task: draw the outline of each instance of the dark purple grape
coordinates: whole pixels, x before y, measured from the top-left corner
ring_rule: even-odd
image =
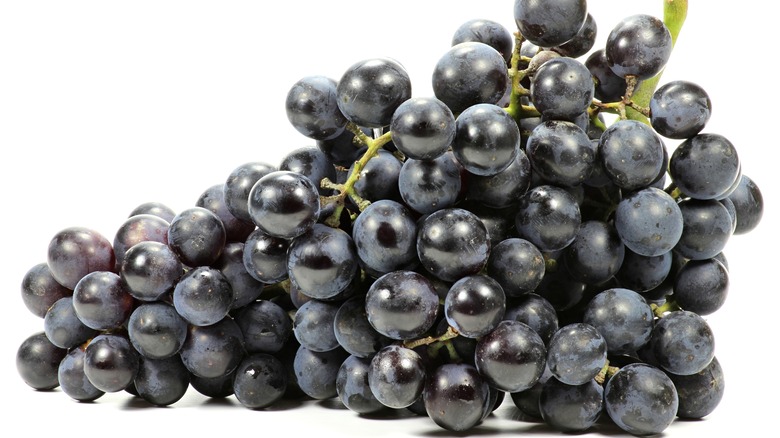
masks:
[[[176,311],[171,305],[160,302],[142,304],[135,309],[129,319],[127,326],[129,340],[133,346],[142,356],[152,359],[163,359],[174,355],[179,352],[187,337],[187,323]]]
[[[247,273],[260,282],[268,284],[273,284],[282,281],[288,277],[287,268],[287,254],[290,242],[289,240],[277,237],[273,237],[258,229],[253,232],[248,238],[244,246],[243,259],[243,263]]]
[[[600,49],[591,54],[586,60],[585,65],[589,70],[595,80],[594,97],[603,102],[616,102],[621,101],[626,91],[626,82],[624,78],[615,74],[609,66],[604,48]]]
[[[677,412],[677,417],[688,419],[700,419],[712,413],[722,399],[725,388],[724,373],[716,357],[712,359],[709,365],[699,372],[691,375],[682,376],[673,374],[667,374],[675,386],[679,400]]]
[[[659,365],[665,370],[671,373],[681,375],[689,375],[697,373],[704,369],[710,363],[714,356],[714,338],[712,330],[704,319],[695,313],[686,311],[671,312],[659,320],[652,331],[651,344],[653,354]]]
[[[315,352],[300,346],[295,355],[293,367],[299,388],[307,395],[312,398],[319,400],[328,399],[337,396],[336,381],[338,374],[341,365],[348,356],[344,350],[339,348],[325,352]]]
[[[49,244],[47,256],[47,261],[51,274],[58,283],[69,289],[73,290],[80,279],[90,272],[103,271],[113,271],[115,267],[115,256],[111,243],[99,233],[93,230],[81,227],[71,227],[60,231],[53,237]]]
[[[615,355],[633,353],[642,347],[649,341],[653,327],[654,318],[652,310],[643,297],[634,291],[622,288],[612,288],[601,292],[593,298],[587,306],[583,318],[583,322],[592,326],[602,335],[606,342],[608,353]]]
[[[457,162],[452,153],[448,152],[432,160],[423,160],[407,159],[403,165],[399,174],[398,181],[399,192],[405,204],[415,211],[422,214],[428,214],[454,205],[461,190],[461,165]]]
[[[258,281],[248,273],[243,263],[244,249],[244,243],[238,242],[234,242],[226,245],[219,259],[215,262],[214,267],[221,272],[229,284],[233,292],[234,300],[230,309],[238,309],[256,300],[263,291],[264,284]]]
[[[582,56],[589,52],[594,46],[597,34],[597,24],[592,15],[588,13],[584,23],[575,36],[566,42],[551,49],[566,57],[575,58]]]
[[[233,385],[233,390],[236,397],[243,406],[252,409],[260,409],[268,407],[280,400],[287,390],[288,376],[283,364],[276,357],[262,353],[257,353],[245,358],[237,368]]]
[[[395,271],[384,275],[375,281],[370,287],[366,296],[365,307],[368,321],[375,330],[383,335],[395,340],[408,340],[418,338],[430,329],[437,319],[439,302],[439,298],[435,291],[432,283],[422,275],[411,271]]]
[[[345,130],[338,136],[332,139],[317,141],[315,146],[320,150],[332,161],[334,165],[348,167],[352,165],[359,157],[359,144],[355,142],[355,135],[351,131]]]
[[[358,267],[356,249],[350,236],[344,231],[316,223],[311,230],[293,240],[288,251],[287,269],[292,284],[302,292],[310,297],[318,299],[326,299],[331,298],[346,289],[355,276]]]
[[[515,0],[514,7],[514,18],[520,32],[525,39],[540,47],[552,47],[561,45],[575,37],[586,20],[587,12],[586,0],[555,0],[543,2],[532,0]]]
[[[335,80],[322,76],[308,76],[299,80],[292,86],[287,95],[285,105],[288,121],[303,135],[316,140],[325,140],[334,138],[342,132],[347,124],[347,120],[339,109],[337,95],[337,84]]]
[[[729,289],[729,278],[727,268],[718,260],[714,258],[705,260],[691,260],[684,265],[676,275],[674,283],[674,300],[682,309],[690,311],[702,316],[711,314],[718,310],[724,303]]]
[[[265,233],[275,237],[290,239],[305,233],[312,228],[318,219],[320,208],[319,193],[317,187],[306,177],[298,173],[287,171],[275,171],[259,179],[250,191],[249,198],[249,213],[254,223]]]
[[[49,340],[44,332],[40,332],[32,335],[25,339],[17,350],[16,359],[16,368],[23,381],[29,386],[37,390],[49,390],[55,388],[60,385],[58,379],[58,371],[60,363],[66,355],[68,351],[55,345]]]
[[[659,434],[671,424],[675,417],[678,407],[678,394],[672,381],[660,370],[644,363],[635,363],[623,367],[606,383],[604,394],[604,402],[606,410],[611,419],[623,430],[635,435],[648,435]]]
[[[177,402],[185,395],[190,383],[190,374],[177,354],[164,359],[152,359],[141,357],[138,372],[134,381],[134,386],[139,396],[149,403],[158,406],[167,406]]]
[[[212,378],[204,378],[191,374],[190,379],[190,385],[199,393],[207,397],[214,398],[224,398],[233,395],[233,384],[236,371],[234,371],[223,376]]]
[[[140,358],[127,337],[116,334],[101,334],[90,341],[86,348],[84,362],[84,372],[92,385],[104,392],[117,392],[123,390],[132,384],[138,372],[140,364]]]
[[[669,173],[675,185],[686,195],[696,199],[708,200],[720,198],[727,194],[740,174],[740,164],[735,147],[728,139],[717,134],[699,134],[686,140],[675,149],[669,161]]]
[[[631,191],[648,186],[655,180],[665,167],[664,154],[664,146],[660,139],[650,127],[640,122],[633,120],[621,120],[608,127],[599,140],[599,153],[605,172],[616,186]]]
[[[436,211],[423,220],[418,230],[417,243],[418,256],[424,269],[443,281],[455,281],[465,276],[476,274],[486,265],[489,254],[490,246],[486,228],[476,215],[462,209],[453,208]]]
[[[763,214],[764,204],[762,195],[756,183],[743,174],[737,187],[728,197],[734,205],[736,212],[737,224],[733,234],[744,234],[754,229],[760,222]]]
[[[426,411],[429,417],[438,425],[445,429],[453,431],[464,431],[470,429],[482,420],[484,407],[489,404],[489,386],[473,366],[465,364],[446,364],[437,368],[427,381],[424,389],[423,396]]]
[[[112,272],[99,271],[88,274],[82,278],[76,286],[73,296],[73,306],[77,316],[85,325],[96,330],[108,330],[118,328],[126,322],[133,310],[134,304],[134,299],[129,293],[120,276]]]
[[[377,275],[382,275],[389,272],[410,267],[417,263],[416,243],[417,231],[416,221],[409,210],[403,205],[391,200],[381,200],[371,204],[358,216],[353,225],[352,236],[361,263],[370,274]]]
[[[270,301],[264,300],[259,300],[248,304],[236,315],[235,320],[243,335],[246,351],[251,354],[256,353],[275,353],[281,350],[292,333],[292,323],[289,316],[282,307]]]
[[[528,190],[531,180],[531,164],[523,148],[517,150],[515,158],[507,168],[495,175],[483,176],[472,174],[468,175],[467,195],[469,199],[489,207],[500,209],[507,208],[515,204],[522,195]]]
[[[128,218],[136,215],[147,214],[153,215],[161,218],[170,223],[176,215],[175,211],[163,204],[158,202],[146,202],[133,209]]]
[[[356,193],[363,199],[374,202],[386,199],[391,200],[401,200],[398,181],[402,166],[402,162],[394,155],[390,152],[380,149],[366,164],[359,173],[359,178],[354,187]],[[352,174],[354,167],[354,163],[348,170],[348,174]]]
[[[377,332],[369,322],[365,302],[365,297],[358,296],[349,299],[343,303],[336,314],[334,322],[334,331],[340,346],[355,357],[369,358],[385,346],[391,343],[391,339]]]
[[[120,227],[114,237],[113,246],[116,259],[116,264],[117,268],[121,267],[126,251],[136,244],[146,241],[150,241],[168,244],[168,232],[170,223],[159,217],[153,215],[143,214],[129,217]]]
[[[90,382],[84,372],[84,367],[86,343],[80,346],[72,348],[62,360],[59,364],[58,369],[57,377],[61,390],[72,399],[82,402],[90,402],[99,398],[106,393],[98,389]]]
[[[189,325],[185,342],[180,351],[181,358],[184,364],[191,373],[199,377],[208,378],[215,378],[224,376],[234,371],[244,357],[245,353],[243,335],[237,324],[231,318],[227,317],[217,323],[207,326],[201,326]]]
[[[584,131],[571,122],[553,120],[542,123],[535,128],[528,139],[526,147],[526,152],[532,167],[542,178],[556,185],[571,186],[579,185],[587,180],[591,174],[596,162],[596,149]]]
[[[478,340],[475,352],[475,363],[476,367],[485,380],[493,387],[507,392],[517,392],[529,389],[537,382],[545,368],[546,358],[546,349],[543,341],[535,331],[525,324],[515,320],[509,321],[500,321],[496,328]]]
[[[673,198],[663,191],[656,188],[646,188],[632,194],[620,201],[616,209],[614,224],[617,231],[626,247],[637,254],[649,257],[659,256],[669,251],[676,246],[683,232],[683,217],[680,208]]]
[[[459,334],[468,338],[480,338],[495,329],[503,319],[506,307],[506,297],[499,283],[490,277],[483,275],[473,275],[462,278],[454,283],[447,294],[444,303],[444,310],[446,319],[450,326],[457,330]]]
[[[514,161],[520,146],[520,132],[516,122],[502,107],[485,103],[471,106],[462,111],[456,120],[454,140],[452,144],[452,150],[456,159],[470,173],[482,176],[494,175],[504,170]]]
[[[216,215],[220,220],[225,228],[226,238],[226,242],[244,242],[250,233],[255,230],[255,225],[251,221],[247,221],[236,218],[229,210],[225,201],[225,184],[217,184],[206,189],[197,200],[195,206],[207,209]]]
[[[571,58],[559,57],[545,62],[534,75],[531,81],[531,97],[535,107],[542,115],[552,119],[568,120],[572,121],[588,109],[594,97],[594,85],[590,71],[580,62]]]
[[[538,334],[546,346],[549,345],[550,340],[559,327],[557,314],[554,308],[550,302],[538,295],[533,293],[528,293],[513,301],[508,305],[504,317],[505,320],[516,321],[521,322],[527,325]]]
[[[225,182],[224,189],[224,201],[231,214],[238,219],[243,221],[252,222],[252,218],[248,209],[248,203],[250,192],[257,181],[264,176],[277,170],[274,166],[261,162],[249,162],[239,166],[232,171]]]
[[[458,204],[458,208],[464,209],[476,215],[486,228],[491,248],[503,241],[516,235],[516,230],[514,225],[515,213],[515,209],[510,207],[502,209],[498,209],[487,207],[480,203],[475,201],[466,201]]]
[[[462,24],[454,33],[451,44],[453,46],[465,42],[480,42],[491,46],[503,56],[508,66],[512,58],[513,39],[512,35],[504,26],[497,22],[485,19],[472,19]]]
[[[567,433],[576,433],[586,431],[596,424],[603,410],[603,388],[594,379],[580,385],[568,385],[553,378],[546,381],[542,388],[539,400],[539,408],[542,419],[555,430]]]
[[[502,241],[491,250],[487,265],[487,273],[500,284],[507,297],[517,297],[532,292],[541,282],[545,272],[545,261],[541,252],[531,243],[526,240],[517,238],[511,238]]]
[[[375,58],[360,61],[350,66],[342,76],[337,87],[338,106],[344,116],[359,126],[374,128],[379,128],[389,125],[393,114],[400,105],[411,97],[411,81],[404,67],[396,61],[388,58]]]
[[[49,308],[59,299],[67,296],[71,296],[73,291],[59,284],[51,274],[49,267],[46,263],[40,263],[28,270],[23,279],[21,285],[21,293],[22,299],[27,309],[32,313],[40,318],[44,318]]]
[[[502,54],[489,45],[479,42],[463,42],[452,47],[440,58],[435,67],[432,77],[432,84],[435,96],[449,107],[454,114],[458,114],[470,106],[481,103],[496,104],[503,96],[507,88],[510,84],[508,76],[507,66]]]
[[[624,245],[613,225],[599,221],[587,221],[582,223],[576,238],[564,251],[564,258],[566,267],[572,278],[587,284],[595,285],[605,282],[618,272],[623,262],[625,251]]]
[[[386,407],[378,401],[371,391],[368,378],[371,361],[370,359],[352,355],[344,361],[339,370],[336,381],[336,386],[338,397],[345,406],[352,411],[361,414],[368,414],[380,411]]]
[[[725,206],[720,202],[713,200],[705,200],[687,199],[678,204],[682,215],[683,223],[683,232],[674,250],[684,257],[695,260],[704,260],[714,257],[723,250],[731,235],[732,229],[731,218]]]
[[[539,401],[544,384],[552,377],[548,367],[545,366],[544,370],[537,383],[527,390],[510,394],[513,404],[520,410],[522,414],[535,419],[540,419],[542,418],[539,406]]]
[[[368,372],[368,383],[372,394],[380,403],[391,408],[398,409],[406,407],[410,405],[421,396],[424,387],[426,375],[422,359],[414,350],[396,345],[391,345],[381,349],[371,360]]]
[[[332,161],[329,156],[316,147],[303,147],[288,153],[282,160],[278,170],[296,172],[306,177],[319,188],[318,190],[321,195],[326,195],[330,194],[331,189],[322,188],[321,183],[324,178],[328,178],[332,182],[336,182],[336,170]]]
[[[83,343],[97,334],[97,331],[85,325],[78,317],[74,309],[72,297],[63,297],[56,301],[48,310],[44,318],[44,331],[48,339],[57,347],[67,349],[72,348]]]
[[[319,352],[329,351],[339,347],[334,330],[334,322],[336,313],[339,309],[339,305],[320,301],[314,299],[307,302],[296,311],[293,323],[293,332],[300,345],[312,351]]]
[[[672,252],[666,252],[657,256],[646,256],[640,255],[626,248],[623,262],[619,270],[615,275],[616,278],[623,287],[633,290],[641,294],[651,290],[661,285],[667,277],[670,271],[672,264]]]
[[[610,33],[607,39],[605,51],[609,65],[615,74],[622,77],[635,76],[641,80],[649,79],[661,71],[666,64],[672,52],[672,40],[670,32],[661,20],[652,16],[642,14],[638,14],[623,19]]]
[[[162,243],[148,241],[136,244],[127,251],[120,269],[120,275],[127,288],[127,292],[134,298],[143,301],[155,301],[159,299],[165,294],[171,291],[184,273],[184,268],[178,257],[168,245]]]
[[[430,160],[442,155],[451,145],[455,136],[455,118],[452,112],[445,103],[435,98],[411,98],[400,105],[393,115],[390,127],[393,137],[393,143],[406,157],[419,160]]]
[[[228,280],[219,270],[208,267],[200,267],[187,272],[176,285],[173,292],[173,303],[178,313],[192,325],[201,326],[209,326],[222,320],[228,313],[235,299],[234,293]]]
[[[220,219],[213,212],[201,207],[192,207],[181,212],[174,218],[168,230],[168,244],[184,264],[191,267],[208,266],[218,259],[226,242],[226,231]]]
[[[685,81],[672,81],[658,88],[654,93],[649,103],[651,117],[650,118],[653,128],[660,134],[666,137],[676,139],[685,139],[695,136],[703,129],[710,117],[712,109],[712,105],[708,94],[697,84]]]
[[[543,185],[532,188],[520,199],[516,221],[516,226],[520,236],[533,244],[541,251],[554,251],[562,249],[569,245],[575,239],[581,223],[581,215],[576,199],[566,190],[551,185]]]
[[[571,385],[581,385],[593,379],[602,369],[606,363],[607,357],[607,343],[595,327],[584,323],[575,323],[560,328],[553,336],[548,346],[547,357],[547,365],[554,376],[562,382]]]

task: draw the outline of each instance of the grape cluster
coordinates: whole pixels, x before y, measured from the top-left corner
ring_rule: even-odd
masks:
[[[387,58],[365,59],[349,67],[338,81],[322,76],[304,77],[291,86],[285,105],[290,124],[317,145],[292,151],[277,165],[256,161],[239,165],[222,184],[205,189],[193,207],[177,213],[157,202],[136,207],[111,241],[91,228],[66,228],[52,237],[45,262],[32,267],[22,279],[22,297],[29,310],[44,321],[44,330],[25,339],[17,354],[17,367],[26,384],[38,390],[58,387],[74,400],[93,401],[107,392],[126,391],[162,407],[179,401],[190,387],[209,397],[235,396],[248,409],[263,409],[286,397],[335,398],[359,414],[406,408],[451,431],[465,431],[486,420],[508,394],[519,410],[563,432],[583,432],[605,416],[629,434],[660,434],[676,418],[701,418],[713,412],[724,392],[723,372],[715,356],[714,334],[703,317],[718,310],[727,298],[729,270],[723,251],[731,235],[747,233],[760,223],[764,203],[757,185],[744,174],[734,145],[723,135],[703,132],[713,107],[707,93],[693,82],[675,81],[646,92],[672,53],[672,33],[662,21],[649,15],[630,15],[611,30],[605,48],[593,51],[597,25],[583,0],[514,1],[517,34],[495,22],[475,19],[461,25],[431,74],[434,96],[412,97],[411,80],[401,63]],[[682,141],[670,154],[663,139]]]

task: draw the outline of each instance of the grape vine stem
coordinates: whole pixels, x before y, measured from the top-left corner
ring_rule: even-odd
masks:
[[[357,205],[362,212],[370,203],[370,202],[360,197],[355,190],[354,187],[360,177],[362,171],[370,159],[376,155],[380,148],[392,140],[392,133],[388,132],[376,138],[372,138],[367,135],[355,124],[351,122],[345,127],[355,135],[355,141],[359,144],[365,145],[367,149],[360,159],[353,164],[352,171],[346,181],[342,184],[335,184],[326,178],[322,179],[321,186],[324,188],[329,188],[339,191],[336,195],[321,197],[321,204],[323,207],[331,204],[335,204],[334,212],[325,220],[326,225],[333,227],[338,227],[340,223],[340,218],[343,211],[346,199],[349,196]]]

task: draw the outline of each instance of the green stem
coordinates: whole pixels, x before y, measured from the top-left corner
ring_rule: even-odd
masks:
[[[435,343],[447,341],[454,338],[458,336],[458,331],[451,327],[448,327],[447,331],[440,336],[436,337],[430,336],[423,338],[415,340],[406,341],[402,344],[406,348],[412,349],[420,346],[433,344]]]
[[[355,125],[351,123],[346,128],[355,134],[355,140],[367,146],[367,150],[359,160],[354,163],[353,168],[345,183],[341,184],[334,184],[326,179],[321,182],[323,187],[336,189],[340,192],[335,195],[321,198],[321,204],[326,205],[332,203],[336,204],[333,214],[326,219],[325,223],[330,226],[334,227],[338,227],[346,198],[349,197],[357,204],[361,211],[367,207],[370,203],[359,196],[355,190],[354,187],[360,177],[360,174],[370,159],[373,158],[384,145],[391,141],[392,135],[390,131],[376,138],[371,138],[364,133]]]
[[[666,302],[659,306],[652,303],[651,308],[655,316],[661,318],[663,317],[665,313],[683,310],[680,307],[672,297],[667,297]]]
[[[688,4],[688,0],[664,0],[664,23],[669,30],[671,35],[673,48],[675,44],[687,16]],[[648,107],[651,98],[657,87],[663,73],[663,70],[655,76],[640,83],[635,92],[633,98],[633,102],[639,107],[643,108]],[[627,107],[626,114],[628,119],[637,120],[649,124],[648,117],[640,112],[631,107]]]

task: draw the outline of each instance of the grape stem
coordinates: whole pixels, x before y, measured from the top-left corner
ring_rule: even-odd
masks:
[[[354,141],[359,144],[367,146],[367,150],[359,160],[354,163],[352,170],[346,181],[342,184],[335,184],[325,177],[321,182],[321,187],[337,190],[337,194],[331,196],[321,197],[321,206],[335,204],[335,208],[332,214],[325,220],[325,224],[332,227],[338,227],[340,223],[340,218],[344,208],[346,198],[349,196],[355,203],[361,211],[370,205],[370,202],[360,197],[355,190],[354,187],[360,177],[360,174],[370,159],[377,155],[378,150],[392,140],[392,133],[388,132],[376,138],[372,138],[367,135],[355,124],[351,122],[345,127],[355,135]]]
[[[682,309],[673,298],[667,297],[665,303],[661,305],[651,304],[651,308],[653,312],[655,317],[661,318],[667,313],[677,311],[681,311]]]
[[[454,338],[458,336],[458,331],[450,326],[443,334],[437,337],[430,336],[416,340],[406,341],[402,344],[406,348],[413,349],[425,345],[429,345],[438,342],[444,342]]]
[[[528,63],[531,58],[521,56],[520,52],[524,37],[518,32],[514,32],[515,41],[508,74],[511,82],[511,86],[509,104],[506,110],[511,117],[517,121],[522,118],[535,117],[541,116],[532,106],[522,105],[521,100],[521,96],[530,96],[530,91],[523,86],[520,81],[530,74],[529,69],[520,69],[520,62]]]
[[[600,372],[594,378],[598,384],[602,385],[610,378],[619,371],[619,367],[611,366],[609,360],[607,360],[604,366]]]

